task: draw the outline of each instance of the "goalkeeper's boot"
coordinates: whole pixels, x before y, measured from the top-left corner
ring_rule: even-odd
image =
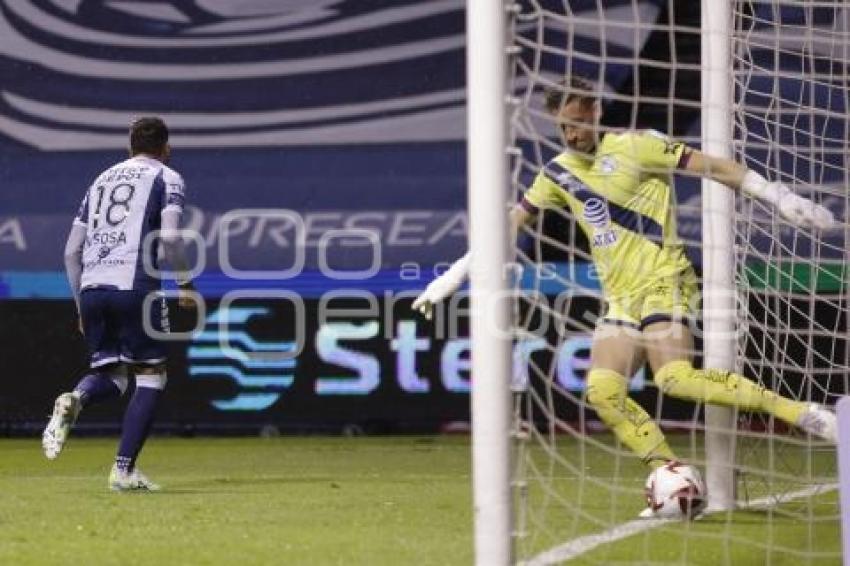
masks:
[[[797,421],[797,426],[809,434],[823,439],[834,444],[837,444],[837,419],[835,414],[830,410],[822,405],[814,404],[810,404],[808,409]]]
[[[59,456],[68,437],[71,427],[76,420],[81,408],[80,399],[72,393],[64,393],[58,396],[54,404],[54,409],[49,421],[42,434],[42,445],[46,457],[51,460]]]
[[[130,472],[120,470],[117,466],[113,465],[109,477],[108,485],[110,490],[115,491],[159,491],[161,487],[147,478],[146,476],[137,469]]]

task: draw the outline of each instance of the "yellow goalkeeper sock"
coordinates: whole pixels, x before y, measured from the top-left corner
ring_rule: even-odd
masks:
[[[645,463],[655,466],[662,465],[664,460],[673,460],[677,459],[670,448],[657,424],[636,402],[627,396],[627,381],[625,377],[612,370],[596,368],[589,371],[587,378],[587,401],[595,410],[599,417],[615,434],[621,442],[641,457]]]
[[[730,372],[712,369],[696,370],[689,361],[674,361],[666,364],[656,373],[654,379],[663,392],[674,397],[737,408],[742,410],[766,412],[787,423],[796,425],[800,417],[808,408],[807,404],[786,398],[740,375]]]

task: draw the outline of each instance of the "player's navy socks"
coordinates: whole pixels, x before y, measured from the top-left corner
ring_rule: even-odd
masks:
[[[74,390],[78,395],[82,406],[103,401],[121,396],[122,390],[111,377],[103,374],[95,373],[91,373],[86,375],[79,381]]]
[[[120,456],[116,456],[115,463],[116,468],[123,472],[128,473],[133,470],[131,467],[134,463],[131,458],[127,457]]]
[[[151,428],[158,398],[161,393],[160,389],[149,387],[141,387],[137,385],[135,391],[125,412],[120,443],[115,463],[117,467],[123,471],[130,472],[134,469],[136,459],[146,440]]]

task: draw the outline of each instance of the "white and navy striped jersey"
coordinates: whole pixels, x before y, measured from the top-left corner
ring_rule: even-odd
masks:
[[[120,290],[157,289],[161,282],[145,268],[145,254],[149,266],[159,270],[159,247],[156,240],[149,236],[153,231],[157,234],[161,227],[161,213],[166,210],[184,211],[185,187],[181,175],[157,160],[139,155],[117,164],[100,174],[87,191],[73,224],[87,228],[82,255],[82,289],[100,287]]]

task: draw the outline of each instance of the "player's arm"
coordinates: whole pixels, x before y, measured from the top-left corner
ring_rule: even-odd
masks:
[[[160,238],[165,259],[175,274],[175,279],[179,289],[178,302],[179,306],[186,308],[196,307],[194,296],[195,290],[190,274],[191,270],[180,228],[185,202],[185,187],[181,177],[169,175],[166,181],[166,192],[165,205],[161,212],[161,223]]]
[[[162,223],[160,236],[164,255],[166,260],[176,274],[175,279],[179,289],[178,300],[179,306],[186,308],[197,306],[192,296],[195,290],[190,275],[190,267],[180,229],[181,213],[165,209],[161,214]]]
[[[161,213],[161,231],[160,235],[164,253],[166,260],[176,274],[175,279],[179,286],[187,285],[191,282],[189,275],[190,268],[183,240],[180,233],[180,224],[182,215],[178,212],[170,210],[166,210]]]
[[[730,159],[714,157],[703,153],[695,149],[689,148],[685,162],[684,170],[695,175],[711,179],[735,190],[740,190],[744,178],[747,172],[747,168],[735,161]]]
[[[64,252],[64,262],[67,277],[76,306],[78,314],[80,311],[80,293],[82,270],[82,264],[83,248],[87,231],[87,227],[75,221],[73,224],[67,239]]]
[[[457,291],[468,277],[471,260],[471,255],[469,251],[463,256],[454,262],[448,270],[432,281],[413,303],[412,308],[419,311],[427,319],[431,318],[433,306]],[[520,228],[537,216],[533,206],[529,206],[524,199],[523,204],[514,205],[509,214],[511,241],[515,241]]]
[[[535,218],[540,209],[556,204],[558,191],[557,187],[546,176],[542,170],[537,176],[533,184],[524,195],[520,203],[514,205],[509,214],[510,230],[510,242],[516,241],[520,228]],[[413,303],[412,307],[430,319],[434,305],[449,296],[462,286],[468,276],[471,262],[470,252],[467,252],[464,256],[454,262],[448,270],[429,284]]]
[[[699,176],[709,178],[735,190],[740,190],[747,194],[764,201],[776,207],[782,216],[795,225],[806,227],[811,226],[822,229],[827,229],[835,225],[835,219],[832,213],[824,207],[794,193],[781,182],[769,181],[758,173],[731,159],[711,156],[690,148],[684,169]]]
[[[82,334],[82,321],[80,315],[80,295],[83,266],[83,252],[87,231],[89,211],[88,206],[88,191],[87,191],[75,216],[67,239],[63,256],[66,274],[78,314],[80,331]]]

